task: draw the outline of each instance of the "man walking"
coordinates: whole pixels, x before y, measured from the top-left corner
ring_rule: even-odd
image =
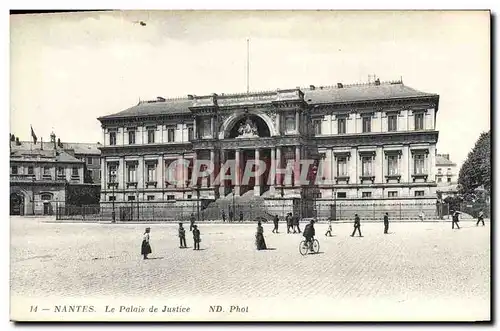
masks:
[[[384,234],[388,234],[389,222],[388,213],[386,212],[384,216]]]
[[[243,213],[244,212],[240,211],[239,216],[239,222],[243,222],[244,216],[243,218]]]
[[[201,241],[199,228],[198,230],[197,225],[194,225],[193,228],[193,238],[194,246],[193,250],[200,250],[200,246],[199,244]]]
[[[231,222],[231,224],[234,220],[234,213],[232,208],[230,206],[229,208],[229,222]]]
[[[485,226],[484,219],[484,215],[482,211],[481,210],[478,216],[478,220],[476,224],[477,227],[481,221],[482,223],[482,225]]]
[[[224,224],[226,220],[226,217],[224,209],[222,211],[222,218]]]
[[[457,211],[455,211],[452,216],[452,229],[454,229],[455,224],[457,227],[457,229],[460,229],[458,222],[459,222],[459,212]]]
[[[352,234],[351,233],[351,237],[354,237],[356,230],[358,230],[359,236],[359,237],[363,237],[362,236],[360,229],[360,219],[358,215],[359,214],[355,214],[354,223],[354,230]]]
[[[183,223],[179,223],[178,236],[179,234],[180,244],[180,248],[187,248],[185,234],[185,229],[183,227]]]
[[[297,212],[293,218],[294,232],[295,233],[296,233],[295,231],[295,227],[296,227],[299,234],[301,233],[300,226],[300,220],[298,215]]]
[[[279,233],[278,230],[278,226],[279,220],[278,215],[275,215],[273,220],[274,224],[274,229],[271,231],[274,233]]]

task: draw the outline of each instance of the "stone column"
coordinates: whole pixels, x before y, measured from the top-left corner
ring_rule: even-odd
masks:
[[[224,164],[226,160],[225,155],[226,151],[225,150],[221,150],[220,159],[219,177],[220,181],[219,186],[219,195],[220,197],[224,197],[226,192],[225,191],[225,180],[223,179],[225,175],[225,173]]]
[[[294,186],[298,186],[302,184],[301,182],[300,184],[300,160],[301,158],[300,153],[301,151],[300,146],[296,146],[295,149],[295,155],[294,174]]]
[[[268,178],[270,178],[270,186],[269,191],[271,195],[274,195],[275,193],[276,173],[276,165],[275,148],[271,148],[271,167],[270,169]]]
[[[210,159],[211,165],[210,165],[212,170],[209,177],[210,181],[209,186],[210,184],[210,188],[214,188],[215,172],[215,153],[213,149],[211,150],[210,151]]]
[[[234,173],[235,179],[234,177],[235,185],[234,183],[235,189],[235,194],[236,196],[240,196],[240,173],[241,173],[240,169],[241,165],[240,154],[241,150],[239,149],[238,148],[235,152],[235,175]]]
[[[300,115],[299,110],[297,110],[295,116],[296,114],[295,119],[296,123],[295,125],[297,134],[298,133],[300,132],[299,128],[300,120]]]
[[[276,150],[275,170],[275,174],[276,174],[276,168],[282,168],[282,163],[281,156],[282,158],[281,151],[281,147],[277,147]],[[283,185],[281,178],[282,178],[280,173],[279,175],[275,175],[275,180],[276,185],[281,186]]]
[[[256,175],[255,178],[254,191],[254,195],[256,196],[260,196],[261,192],[261,175]],[[259,166],[260,162],[260,149],[256,148],[255,151],[255,171],[258,172],[260,171]]]
[[[276,130],[278,135],[281,135],[281,123],[280,116],[281,118],[281,113],[277,112],[276,115]]]
[[[215,123],[214,118],[212,115],[210,119],[211,127],[211,137],[214,138],[215,138]],[[212,183],[211,186],[213,186]]]
[[[198,132],[197,123],[197,119],[195,116],[193,119],[193,133],[194,139],[198,139]]]

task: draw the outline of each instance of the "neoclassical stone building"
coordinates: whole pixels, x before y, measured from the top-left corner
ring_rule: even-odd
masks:
[[[176,204],[190,204],[199,197],[213,202],[240,196],[263,200],[265,205],[277,200],[292,203],[298,199],[316,201],[335,200],[389,203],[405,200],[435,202],[435,163],[438,134],[435,128],[439,99],[437,94],[420,92],[399,82],[376,82],[366,84],[324,86],[239,94],[215,94],[203,96],[190,95],[185,98],[144,101],[126,110],[98,118],[102,125],[104,143],[101,149],[101,202],[118,201],[170,201]],[[246,183],[242,182],[243,170],[236,171],[234,180],[215,181],[221,167],[228,159],[242,166],[249,160],[262,161],[267,165],[264,174]],[[320,180],[301,182],[298,177],[300,170],[295,164],[291,172],[279,173],[289,161],[306,160],[313,160],[316,167],[308,178],[320,176]],[[193,165],[197,159],[210,160],[215,164],[214,173],[192,186]],[[178,181],[170,182],[171,162],[186,163],[189,167],[174,167]]]

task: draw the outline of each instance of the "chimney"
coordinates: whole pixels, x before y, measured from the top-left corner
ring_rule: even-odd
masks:
[[[189,100],[193,100],[194,99],[194,95],[189,94],[188,97]]]
[[[343,88],[343,84],[341,83],[337,83],[337,88]]]
[[[315,86],[314,85],[310,85],[309,89],[310,87],[310,90],[315,90]]]
[[[380,80],[378,77],[375,81],[375,85],[379,86],[380,84]]]

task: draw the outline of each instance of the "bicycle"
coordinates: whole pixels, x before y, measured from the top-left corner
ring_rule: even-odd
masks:
[[[318,253],[320,247],[319,242],[317,239],[312,239],[309,243],[305,240],[302,240],[299,245],[299,250],[300,254],[304,256],[308,254],[309,252],[314,253]]]

